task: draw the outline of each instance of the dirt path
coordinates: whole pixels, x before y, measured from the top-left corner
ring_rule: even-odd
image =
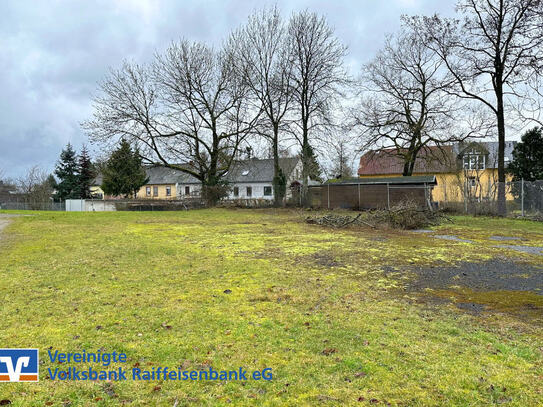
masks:
[[[2,238],[2,230],[11,222],[10,218],[16,217],[19,215],[14,215],[0,214],[0,241]]]

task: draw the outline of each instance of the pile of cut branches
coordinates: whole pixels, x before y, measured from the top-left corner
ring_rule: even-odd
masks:
[[[432,211],[427,208],[423,208],[412,202],[406,201],[398,204],[390,208],[390,210],[379,210],[375,211],[370,214],[371,222],[375,224],[383,225],[395,229],[403,229],[410,230],[423,228],[438,225],[445,220],[451,221],[442,211]]]
[[[310,216],[306,218],[306,222],[310,224],[314,224],[331,227],[340,228],[346,227],[350,225],[357,224],[364,224],[368,226],[375,227],[361,219],[361,213],[354,217],[347,215],[343,216],[334,214],[327,214],[327,215],[320,217],[319,216],[315,217]]]
[[[354,216],[334,214],[330,213],[323,216],[307,217],[305,221],[310,224],[314,224],[337,228],[344,228],[352,225],[367,226],[374,228],[381,227],[410,230],[415,229],[419,229],[440,224],[444,220],[451,220],[439,211],[433,211],[426,208],[421,208],[419,204],[411,201],[404,201],[392,207],[388,210],[375,210]]]

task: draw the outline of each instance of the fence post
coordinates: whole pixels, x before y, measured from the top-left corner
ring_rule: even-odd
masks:
[[[467,202],[468,196],[467,197],[468,192],[467,179],[465,179],[464,182],[464,207],[466,215],[468,212],[468,200]]]
[[[360,188],[360,182],[358,182],[358,210],[361,210],[361,200],[360,191],[361,193]]]
[[[523,218],[525,214],[524,209],[524,180],[522,177],[521,182],[521,215]]]
[[[330,209],[330,183],[328,183],[327,190],[327,208]]]
[[[387,183],[387,205],[389,211],[390,209],[390,192],[389,183]]]

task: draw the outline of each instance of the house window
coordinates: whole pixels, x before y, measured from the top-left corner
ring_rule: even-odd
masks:
[[[474,150],[465,153],[463,159],[463,168],[467,170],[484,170],[486,167],[486,155],[481,154]]]
[[[270,186],[265,186],[264,189],[264,196],[271,196],[272,194],[272,187]]]
[[[151,187],[147,186],[149,187],[146,187],[146,196],[151,196]]]
[[[153,186],[153,196],[156,197],[158,196],[158,186]]]
[[[166,196],[171,196],[171,186],[166,186]]]
[[[237,186],[233,188],[233,191],[234,197],[238,197],[239,195],[239,186],[238,188]]]
[[[185,195],[188,195],[186,196],[190,195],[190,188],[189,186],[185,186]]]
[[[246,189],[246,193],[247,197],[251,197],[252,195],[252,187],[247,187]]]

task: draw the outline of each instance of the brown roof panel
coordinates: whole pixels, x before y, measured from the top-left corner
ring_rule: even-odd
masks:
[[[358,176],[371,175],[379,175],[402,174],[404,165],[403,158],[397,154],[395,149],[387,149],[376,151],[369,151],[361,157],[358,172]],[[455,155],[453,151],[453,147],[449,145],[440,147],[432,146],[426,148],[419,152],[415,165],[413,173],[422,174],[444,173],[454,171],[456,164]]]

